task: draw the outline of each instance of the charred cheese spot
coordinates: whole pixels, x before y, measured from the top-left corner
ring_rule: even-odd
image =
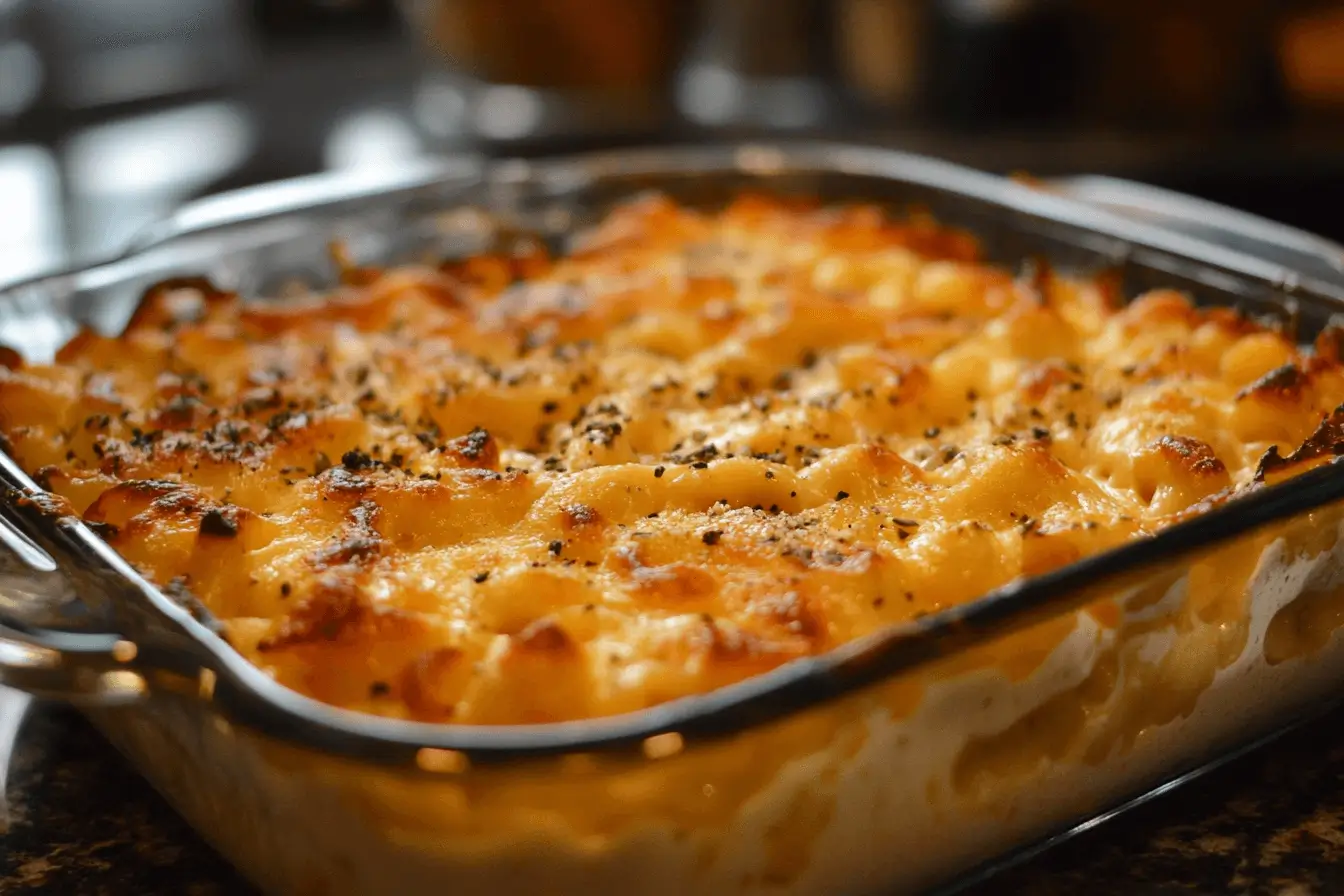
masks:
[[[1295,473],[1299,473],[1344,455],[1344,404],[1323,417],[1319,425],[1304,442],[1285,457],[1280,452],[1277,446],[1271,446],[1257,463],[1255,477],[1257,481],[1268,482],[1280,481]]]
[[[1056,388],[1066,388],[1072,383],[1079,381],[1078,372],[1072,372],[1062,365],[1057,363],[1046,362],[1029,367],[1018,380],[1022,396],[1028,401],[1038,403],[1042,401]]]
[[[497,441],[486,431],[478,427],[467,434],[449,441],[442,449],[443,454],[451,458],[458,466],[491,469],[497,468],[499,463],[499,450]]]
[[[600,526],[602,522],[601,515],[589,505],[575,503],[562,509],[564,527],[571,531]]]
[[[200,532],[202,536],[213,537],[232,538],[238,535],[239,522],[236,508],[211,508],[201,517],[200,526]]]
[[[1151,446],[1164,458],[1179,465],[1190,474],[1198,476],[1220,477],[1227,472],[1224,463],[1217,458],[1210,446],[1197,439],[1181,436],[1163,436]]]
[[[414,718],[427,721],[447,721],[452,718],[458,701],[471,675],[471,659],[456,647],[440,647],[425,652],[408,665],[400,677],[399,697],[406,703]]]
[[[573,642],[565,631],[554,618],[546,617],[529,624],[513,638],[513,642],[521,649],[552,654],[574,652],[576,648]]]
[[[380,269],[338,254],[339,286],[274,302],[248,302],[201,279],[179,279],[151,288],[120,338],[80,331],[49,364],[28,364],[0,349],[0,435],[15,458],[149,578],[221,623],[233,646],[286,686],[344,707],[425,721],[482,724],[559,721],[628,711],[716,688],[1076,561],[1344,455],[1344,377],[1339,330],[1325,330],[1311,353],[1267,326],[1226,309],[1201,309],[1169,289],[1120,301],[1116,276],[1076,277],[1036,261],[1015,271],[981,263],[975,238],[917,215],[897,220],[872,203],[836,206],[750,194],[708,213],[653,194],[620,205],[555,258],[535,238],[505,233],[485,252],[440,263]],[[1003,661],[1025,675],[1051,641]]]
[[[626,587],[635,594],[641,602],[657,605],[687,607],[711,599],[717,594],[719,585],[715,575],[705,570],[685,563],[648,563],[641,555],[641,546],[637,544],[617,549],[612,555],[611,566],[618,572]]]
[[[1301,369],[1294,364],[1286,364],[1265,374],[1255,381],[1237,392],[1237,399],[1241,400],[1253,397],[1274,401],[1293,403],[1300,399],[1307,384],[1307,378]]]
[[[1230,486],[1231,480],[1227,468],[1207,443],[1189,436],[1165,435],[1146,446],[1136,459],[1134,467],[1139,498],[1159,513],[1176,513]]]

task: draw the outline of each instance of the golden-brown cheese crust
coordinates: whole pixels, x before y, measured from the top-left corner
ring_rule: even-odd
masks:
[[[153,580],[203,601],[241,652],[286,685],[331,703],[392,716],[471,723],[542,722],[613,714],[712,689],[1138,537],[1340,448],[1344,383],[1336,337],[1326,333],[1314,354],[1226,310],[1198,310],[1176,292],[1154,291],[1121,308],[1111,281],[1062,278],[1038,262],[1021,277],[977,262],[975,240],[921,218],[896,223],[873,206],[830,208],[745,195],[719,213],[698,213],[656,196],[620,206],[566,258],[550,259],[535,242],[433,268],[353,269],[330,295],[280,304],[245,303],[196,279],[156,287],[119,339],[80,333],[49,367],[0,356],[0,428],[19,460]]]

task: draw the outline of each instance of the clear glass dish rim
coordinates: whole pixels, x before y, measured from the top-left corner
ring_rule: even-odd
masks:
[[[284,688],[236,652],[210,628],[151,584],[81,522],[17,510],[18,498],[44,494],[5,452],[0,455],[0,478],[11,492],[2,512],[40,526],[59,560],[107,571],[191,644],[187,655],[174,657],[169,664],[211,669],[217,678],[212,703],[226,717],[284,742],[350,758],[411,767],[423,748],[459,751],[476,765],[575,752],[639,752],[647,738],[674,731],[690,742],[742,732],[838,698],[941,657],[1085,605],[1107,581],[1165,564],[1344,498],[1344,463],[1330,463],[1281,484],[1265,487],[1147,537],[1048,573],[1014,582],[965,604],[874,633],[815,657],[801,659],[730,686],[619,716],[533,725],[479,726],[400,721],[333,707]],[[65,278],[92,277],[182,240],[195,239],[279,217],[311,214],[471,184],[504,190],[522,186],[561,196],[607,179],[690,176],[833,174],[883,178],[936,189],[1114,241],[1117,261],[1137,251],[1156,253],[1186,275],[1232,276],[1281,292],[1287,305],[1299,294],[1344,306],[1344,285],[1300,277],[1282,265],[1129,219],[1006,178],[895,150],[847,144],[807,142],[721,146],[680,146],[584,153],[536,160],[444,159],[392,176],[309,177],[252,188],[195,203],[146,231],[118,258],[0,288],[0,302]],[[52,649],[77,654],[89,636],[50,632],[43,636]]]

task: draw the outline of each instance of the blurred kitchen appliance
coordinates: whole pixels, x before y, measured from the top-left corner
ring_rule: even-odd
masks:
[[[1332,3],[1299,10],[1286,17],[1279,31],[1276,49],[1289,102],[1300,113],[1322,115],[1344,111],[1344,3]]]
[[[930,10],[926,0],[835,0],[834,54],[837,64],[836,75],[858,114],[868,116],[885,113],[901,115],[913,111],[923,85],[921,77],[927,49],[925,30]]]
[[[403,8],[431,51],[435,72],[429,98],[417,111],[427,129],[442,141],[453,138],[502,146],[585,137],[615,138],[663,132],[672,118],[671,78],[682,57],[687,25],[697,6],[688,0],[526,0],[508,4],[493,0],[403,0]]]
[[[687,59],[678,76],[677,109],[690,124],[720,131],[791,131],[837,124],[840,116],[832,92],[835,12],[829,0],[707,0],[701,3]]]
[[[251,0],[252,18],[263,33],[270,36],[303,38],[340,33],[357,34],[371,30],[385,30],[395,25],[398,14],[393,0]]]
[[[1115,127],[1200,129],[1233,127],[1243,131],[1271,124],[1282,110],[1281,84],[1274,54],[1275,29],[1292,10],[1310,4],[1291,0],[1077,0],[1076,11],[1084,53],[1084,92],[1077,120]]]
[[[242,81],[249,61],[246,16],[237,3],[220,3],[215,0],[175,0],[170,4],[153,0],[39,0],[26,4],[32,31],[49,75],[47,101],[63,109],[85,109],[224,87]]]

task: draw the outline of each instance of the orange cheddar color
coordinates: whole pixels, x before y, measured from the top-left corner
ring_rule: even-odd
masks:
[[[155,288],[120,338],[78,335],[50,366],[26,366],[6,354],[0,372],[0,428],[16,458],[158,585],[196,596],[222,623],[233,646],[283,684],[326,702],[386,716],[473,724],[538,723],[616,714],[713,689],[1150,533],[1255,485],[1330,443],[1344,380],[1332,337],[1314,352],[1225,310],[1198,310],[1176,292],[1153,292],[1121,306],[1104,279],[1065,278],[1039,265],[1022,277],[979,262],[975,240],[922,219],[897,221],[872,206],[826,207],[746,195],[719,212],[697,212],[658,196],[621,205],[561,259],[533,244],[437,266],[347,269],[344,285],[325,295],[277,303],[250,302],[189,279]]]

